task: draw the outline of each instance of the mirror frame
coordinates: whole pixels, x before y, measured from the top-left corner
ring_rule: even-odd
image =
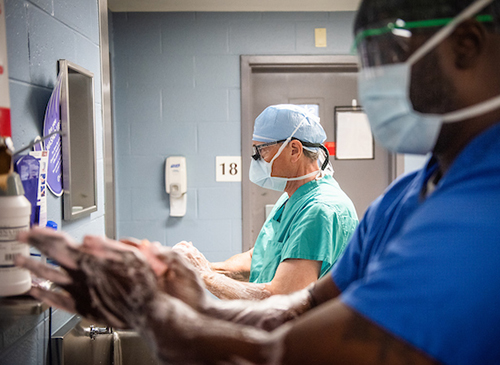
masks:
[[[60,104],[61,112],[63,185],[64,192],[63,197],[63,219],[68,220],[74,220],[89,215],[97,210],[97,161],[95,107],[94,86],[94,74],[80,66],[67,60],[61,59],[58,63],[59,72],[63,73]],[[79,99],[77,105],[71,99],[69,73],[79,74],[91,80],[85,89],[78,92],[79,98],[83,96],[88,100]],[[77,166],[79,154],[72,150],[72,139],[74,145],[81,145],[83,136],[79,133],[83,126],[75,127],[76,123],[87,123],[82,128],[90,132],[87,136],[88,142],[84,142],[89,148],[80,155],[92,163],[81,163]],[[82,172],[88,172],[91,180],[87,185],[89,191],[78,191]],[[76,205],[76,194],[86,195],[88,193],[92,196],[84,198],[92,203],[84,206]],[[91,117],[71,121],[71,116],[76,112],[78,116],[86,114]],[[83,156],[86,153],[90,153],[93,156]],[[93,164],[90,168],[94,171],[89,171],[89,164]],[[80,108],[75,111],[75,107]]]

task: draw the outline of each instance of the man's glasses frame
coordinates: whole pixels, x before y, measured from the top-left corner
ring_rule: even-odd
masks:
[[[329,163],[329,153],[325,146],[320,143],[314,143],[306,142],[292,136],[291,140],[297,140],[302,143],[303,147],[314,147],[322,149],[324,152],[326,157],[321,167],[323,171]],[[259,145],[252,145],[253,151],[252,158],[257,161],[262,158],[260,150],[264,148],[285,142],[288,139],[278,140],[279,141],[270,142]]]
[[[264,148],[272,146],[277,144],[282,143],[286,141],[286,139],[281,140],[277,141],[262,144],[260,145],[254,145],[252,146],[253,150],[252,158],[255,160],[258,160],[262,158],[261,152],[260,152],[262,148]]]

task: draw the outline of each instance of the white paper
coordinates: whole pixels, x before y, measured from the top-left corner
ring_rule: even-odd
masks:
[[[336,151],[336,159],[374,159],[373,142],[373,138],[367,116],[362,112],[337,112]]]

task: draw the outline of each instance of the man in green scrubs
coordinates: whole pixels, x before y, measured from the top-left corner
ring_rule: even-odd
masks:
[[[286,294],[302,289],[327,273],[344,249],[358,222],[353,204],[332,176],[333,171],[329,162],[328,153],[322,143],[327,139],[318,117],[295,105],[284,104],[267,107],[257,118],[254,125],[253,144],[254,152],[250,170],[250,180],[262,187],[284,192],[267,218],[252,249],[219,263],[210,263],[190,242],[180,242],[173,248],[182,252],[199,271],[207,288],[216,296],[223,299],[263,299],[275,294]]]

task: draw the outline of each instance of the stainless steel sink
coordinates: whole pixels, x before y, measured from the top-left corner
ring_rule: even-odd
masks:
[[[137,332],[133,331],[116,330],[113,334],[113,349],[114,365],[131,365],[135,364],[146,365],[157,365],[159,363],[156,357],[152,352],[146,342],[139,336]]]
[[[119,330],[112,330],[103,326],[99,326],[77,316],[76,316],[53,335],[51,339],[51,365],[58,365],[157,365],[159,362],[146,343],[135,331]]]

